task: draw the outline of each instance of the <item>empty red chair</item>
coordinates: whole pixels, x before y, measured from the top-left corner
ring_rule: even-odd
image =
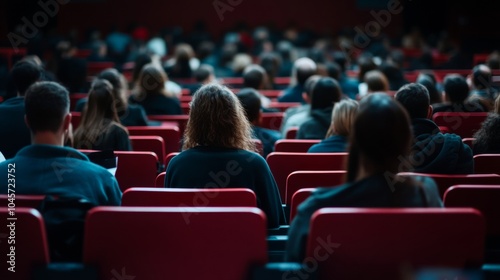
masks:
[[[3,224],[0,230],[0,279],[32,279],[32,271],[38,266],[47,265],[50,261],[45,227],[43,219],[39,212],[34,209],[16,207],[13,216],[9,215],[9,209],[2,207],[0,209],[0,218]],[[9,256],[11,253],[10,246],[15,246],[14,256]],[[15,266],[15,273],[8,270],[12,264]],[[16,220],[8,220],[11,218],[16,218]],[[8,227],[13,223],[14,227]],[[14,263],[9,263],[12,259]]]
[[[275,144],[275,152],[295,152],[306,153],[311,146],[320,142],[322,140],[316,140],[294,139],[280,139],[282,140],[278,140]]]
[[[457,185],[449,188],[444,195],[444,203],[445,207],[469,207],[477,209],[482,213],[485,219],[487,228],[486,233],[490,236],[500,236],[500,189],[500,185]]]
[[[178,127],[173,126],[131,126],[127,128],[131,136],[158,136],[162,137],[164,142],[165,148],[165,154],[173,152],[178,152],[180,149],[180,141],[181,135]]]
[[[205,189],[201,188],[197,189],[187,188],[130,188],[123,193],[122,202],[122,206],[141,206],[164,207],[204,207],[208,206],[213,207],[257,207],[255,194],[251,189],[241,188]]]
[[[286,132],[286,137],[284,138],[289,139],[296,139],[296,138],[298,131],[299,128],[297,127],[293,127],[289,129]]]
[[[315,188],[303,188],[298,190],[293,194],[293,195],[291,199],[290,206],[290,225],[294,218],[297,214],[298,206],[306,200],[315,190]]]
[[[173,152],[175,153],[171,153],[167,154],[167,155],[164,160],[164,165],[165,171],[168,166],[168,165],[172,158],[179,154],[179,152]]]
[[[73,127],[73,132],[75,132],[77,128],[78,128],[82,118],[82,116],[80,112],[71,112],[72,117],[71,118],[71,123]]]
[[[184,133],[185,128],[189,118],[189,115],[150,115],[149,114],[148,119],[156,121],[172,123],[176,123],[179,129],[180,135],[183,135]]]
[[[283,112],[278,112],[276,113],[265,113],[261,114],[261,118],[260,127],[266,128],[274,130],[280,130],[282,121],[283,119]]]
[[[411,274],[415,270],[424,267],[444,267],[451,268],[480,267],[482,263],[484,240],[484,219],[479,211],[469,208],[445,209],[438,208],[377,209],[355,208],[324,208],[319,210],[312,216],[310,233],[308,237],[305,261],[309,267],[313,266],[317,268],[319,273],[319,279],[406,279],[404,273]]]
[[[337,170],[346,170],[347,153],[290,153],[274,152],[269,154],[266,160],[273,174],[279,189],[282,201],[285,201],[286,187],[286,182],[288,175],[295,171],[316,170],[326,170],[330,171]]]
[[[299,189],[306,188],[327,187],[336,186],[340,185],[344,183],[347,171],[295,171],[290,174],[287,178],[286,185],[286,194],[285,203],[290,204],[292,197]]]
[[[131,279],[192,279],[220,280],[247,279],[252,267],[263,265],[267,262],[266,223],[266,215],[258,208],[230,207],[96,207],[88,213],[85,229],[84,254],[83,258],[84,264],[98,266],[100,279],[111,279],[126,275]]]
[[[87,62],[87,76],[94,76],[98,74],[104,70],[109,68],[113,68],[115,67],[115,63],[113,62]]]
[[[464,138],[463,137],[462,142],[467,145],[472,149],[473,149],[473,145],[474,145],[475,138]]]
[[[147,151],[155,153],[159,159],[163,159],[166,155],[164,141],[162,137],[158,136],[129,136],[133,150],[136,151]]]
[[[433,115],[433,119],[435,123],[439,126],[444,126],[450,128],[450,133],[454,133],[464,138],[469,138],[473,136],[475,132],[481,128],[481,125],[486,118],[488,113],[484,112],[478,113],[470,113],[448,112],[438,112]]]
[[[155,186],[155,182],[157,175],[158,165],[158,158],[155,153],[151,152],[125,151],[116,151],[113,153],[118,157],[118,161],[116,173],[116,178],[122,191],[124,191],[131,187],[150,187]]]
[[[424,176],[432,178],[436,183],[438,187],[441,198],[443,198],[445,193],[448,188],[454,185],[464,184],[485,185],[493,185],[500,184],[500,175],[496,174],[468,174],[454,175],[436,174],[418,173],[406,172],[398,173],[398,175],[405,176]]]
[[[158,187],[162,187],[164,186],[165,176],[166,176],[166,172],[160,172],[162,173],[158,174],[155,180],[155,186]]]
[[[474,165],[475,173],[478,174],[488,174],[486,173],[500,174],[500,154],[480,154],[474,156]]]
[[[37,208],[40,204],[45,198],[45,195],[26,195],[16,194],[15,197],[15,201],[14,203],[16,208],[18,207],[33,208]],[[0,206],[3,207],[8,207],[9,202],[8,198],[9,198],[7,194],[0,194]]]

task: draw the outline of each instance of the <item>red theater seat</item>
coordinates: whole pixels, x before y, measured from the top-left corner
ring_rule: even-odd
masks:
[[[155,186],[160,188],[164,186],[165,176],[166,176],[166,172],[160,172],[162,173],[158,174],[155,180]]]
[[[464,138],[463,137],[462,142],[467,145],[472,149],[473,149],[473,145],[474,145],[475,138]]]
[[[155,182],[157,175],[158,165],[158,158],[155,153],[151,152],[123,151],[116,151],[114,152],[118,159],[118,163],[116,173],[116,178],[122,191],[124,191],[131,187],[151,187],[155,186]]]
[[[166,167],[167,168],[170,161],[173,157],[179,154],[179,152],[173,152],[175,153],[171,153],[167,154],[167,155],[164,160],[164,165],[166,171]]]
[[[189,118],[189,115],[150,115],[147,117],[151,120],[162,122],[172,123],[176,123],[179,129],[180,135],[183,135],[184,133],[185,128]]]
[[[475,173],[478,174],[488,174],[486,173],[500,174],[500,154],[480,154],[474,156],[474,165]]]
[[[127,128],[131,136],[159,136],[163,138],[165,149],[165,154],[173,152],[178,152],[180,149],[180,141],[181,135],[178,127],[173,126],[131,126]]]
[[[434,122],[439,126],[449,127],[451,133],[457,134],[463,138],[469,138],[473,136],[475,132],[481,128],[481,125],[486,118],[489,113],[469,113],[447,112],[434,113],[433,118]]]
[[[266,223],[265,214],[258,208],[230,207],[96,207],[89,212],[85,227],[84,264],[98,266],[101,279],[112,279],[125,274],[130,278],[143,279],[193,279],[220,280],[247,279],[252,267],[263,265],[267,262]]]
[[[484,240],[484,219],[479,211],[469,208],[447,209],[436,208],[432,209],[376,209],[354,208],[324,208],[319,210],[312,216],[310,233],[308,237],[306,253],[306,259],[318,267],[319,279],[405,279],[402,273],[410,273],[414,270],[424,267],[442,267],[453,268],[480,267],[482,263]]]
[[[293,139],[280,139],[282,140],[278,140],[275,144],[275,152],[293,152],[306,153],[311,146],[320,142],[322,140],[315,140]]]
[[[290,225],[294,218],[297,214],[298,206],[306,200],[315,190],[315,188],[304,188],[300,189],[294,193],[291,199],[290,206],[290,219],[289,224],[290,222]]]
[[[141,151],[154,152],[159,159],[163,159],[166,155],[165,150],[165,146],[163,138],[159,136],[129,136],[132,145],[133,151]]]
[[[287,177],[286,186],[286,194],[285,203],[290,204],[293,195],[299,190],[303,188],[330,187],[336,186],[340,185],[344,183],[347,171],[297,171],[293,172]]]
[[[289,129],[286,132],[286,137],[284,138],[289,139],[296,139],[296,138],[298,131],[299,128],[297,127],[293,127]]]
[[[276,113],[265,113],[261,114],[261,118],[260,127],[266,128],[274,130],[280,130],[282,121],[283,119],[283,112],[278,112]]]
[[[185,188],[130,188],[123,193],[122,202],[122,206],[139,206],[162,207],[203,207],[207,206],[212,207],[257,207],[255,194],[252,190],[244,188],[205,189],[201,188],[197,189]]]
[[[3,224],[0,230],[0,279],[31,279],[33,270],[38,266],[47,265],[50,261],[45,227],[43,219],[39,212],[34,209],[15,207],[15,216],[10,216],[7,208],[0,207],[0,218]],[[14,258],[15,272],[7,270],[11,265],[7,262],[11,260],[10,253],[10,247],[15,246]],[[15,228],[11,231],[8,225],[14,222]],[[12,221],[7,218],[18,218]],[[11,242],[15,239],[15,243]]]

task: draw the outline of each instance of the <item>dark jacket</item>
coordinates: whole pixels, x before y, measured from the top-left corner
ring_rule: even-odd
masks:
[[[303,99],[302,95],[304,91],[304,86],[299,84],[296,85],[288,88],[287,88],[282,95],[278,98],[278,102],[299,102],[304,104],[305,100]]]
[[[180,101],[174,97],[169,97],[159,94],[150,94],[145,96],[143,100],[137,100],[132,96],[129,102],[141,105],[145,110],[147,115],[180,115],[183,113],[180,105]]]
[[[470,174],[474,173],[472,151],[469,146],[463,143],[461,137],[455,134],[442,134],[437,126],[433,121],[426,119],[413,119],[412,124],[414,137],[414,141],[410,158],[410,162],[413,167],[415,172],[442,174]]]
[[[274,151],[274,146],[277,140],[281,139],[281,134],[279,131],[253,126],[253,138],[261,140],[261,141],[263,145],[263,150],[264,158],[266,158],[268,154]]]
[[[333,135],[323,140],[319,143],[314,145],[309,148],[308,153],[328,153],[345,152],[347,151],[348,141],[347,137],[339,135]]]
[[[265,160],[258,154],[244,150],[225,148],[199,146],[182,152],[171,160],[167,167],[164,186],[168,188],[228,188],[232,187],[249,188],[255,192],[257,199],[257,206],[264,211],[267,217],[268,225],[271,228],[275,228],[286,222],[277,185],[271,172]]]
[[[7,100],[0,104],[0,152],[2,152],[6,159],[13,158],[20,149],[31,144],[31,136],[30,131],[24,122],[25,110],[24,97],[15,97]]]
[[[353,183],[348,183],[332,188],[319,188],[303,203],[298,208],[298,213],[291,225],[288,235],[289,236],[286,248],[286,261],[301,262],[305,256],[306,243],[310,228],[310,220],[314,212],[320,208],[329,207],[442,207],[442,203],[436,185],[432,179],[425,177],[417,177],[411,180],[407,179],[392,181],[384,174],[377,174]]]
[[[311,110],[310,116],[311,118],[305,122],[302,125],[301,124],[297,133],[297,139],[324,139],[329,128],[331,123],[331,116],[333,107],[327,107],[329,108]]]
[[[76,147],[79,149],[102,150],[125,151],[131,151],[132,149],[128,133],[125,129],[117,124],[118,123],[113,122],[106,131],[102,131],[98,138],[93,141],[85,138],[76,143]]]

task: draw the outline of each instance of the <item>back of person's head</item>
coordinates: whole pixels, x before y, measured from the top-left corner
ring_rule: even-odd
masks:
[[[412,83],[404,86],[399,89],[395,96],[395,100],[399,102],[407,111],[411,119],[420,118],[428,118],[429,114],[430,99],[428,90],[422,85],[417,83]]]
[[[491,69],[487,66],[483,64],[482,64],[475,66],[472,71],[472,80],[473,84],[476,89],[485,89],[490,87],[491,86],[492,78],[492,74]]]
[[[127,106],[126,87],[126,83],[125,79],[122,74],[119,73],[115,68],[109,68],[102,71],[96,78],[101,79],[108,81],[112,86],[112,93],[115,100],[115,106],[118,112],[126,111]]]
[[[236,74],[237,73],[241,74],[246,68],[252,64],[252,57],[249,55],[245,53],[239,53],[235,55],[233,59],[233,66],[232,64],[233,70]]]
[[[266,72],[268,76],[273,78],[277,76],[280,66],[280,62],[279,58],[276,54],[272,53],[265,53],[261,55],[260,61],[260,65],[263,67]]]
[[[322,78],[322,76],[318,75],[314,75],[310,77],[309,77],[306,82],[304,86],[304,91],[309,98],[312,96],[312,93],[314,86],[318,80]]]
[[[140,74],[138,82],[138,92],[145,95],[152,94],[165,94],[165,83],[167,80],[167,76],[162,68],[155,64],[151,63],[144,66]]]
[[[41,67],[30,61],[20,61],[15,64],[10,73],[10,75],[18,92],[18,96],[24,96],[27,89],[33,84],[41,79],[43,71]]]
[[[175,56],[177,62],[187,62],[192,58],[194,57],[194,52],[192,48],[189,44],[181,43],[176,46],[174,52],[174,58]]]
[[[403,67],[405,57],[403,51],[399,50],[394,50],[390,52],[388,58],[389,63],[400,69]]]
[[[336,102],[340,101],[342,96],[342,92],[340,86],[337,81],[332,78],[328,77],[322,77],[314,84],[311,97],[311,110],[318,109],[322,109],[332,107]]]
[[[251,137],[251,127],[245,115],[244,110],[235,94],[230,91],[227,87],[217,84],[209,84],[203,86],[195,93],[191,102],[190,108],[189,119],[185,131],[183,149],[189,149],[198,146],[205,146],[231,148],[254,150],[254,144]]]
[[[358,108],[358,102],[354,100],[350,99],[345,99],[335,103],[332,113],[331,125],[326,135],[326,139],[327,138],[333,135],[338,135],[346,137],[349,136],[352,129],[352,125]]]
[[[205,83],[211,80],[211,79],[215,78],[214,73],[214,68],[210,65],[206,64],[202,64],[194,71],[193,75],[197,83]]]
[[[443,84],[444,90],[447,97],[450,102],[454,104],[461,104],[465,101],[469,94],[469,87],[465,79],[461,76],[457,74],[450,74],[445,77]]]
[[[132,77],[133,82],[134,82],[138,81],[141,71],[144,66],[153,62],[151,54],[147,53],[140,53],[136,58],[134,62],[133,75],[133,79]]]
[[[381,65],[380,69],[387,79],[389,83],[389,90],[397,90],[402,86],[408,83],[404,76],[403,70],[402,70],[392,63],[385,63]]]
[[[438,90],[435,83],[429,76],[420,74],[417,79],[416,82],[424,86],[428,90],[430,99],[430,104],[434,104],[441,103],[442,101],[441,93]]]
[[[367,85],[368,89],[368,92],[387,92],[389,89],[389,83],[387,78],[386,77],[381,71],[377,70],[371,70],[366,73],[364,77],[364,81]]]
[[[255,123],[259,118],[261,107],[261,102],[259,93],[255,89],[251,88],[244,88],[238,92],[237,96],[239,100],[245,111],[247,117],[250,123]]]
[[[490,69],[496,69],[496,70],[500,69],[500,54],[497,50],[489,55],[487,59],[486,64]]]
[[[69,93],[64,87],[54,82],[38,82],[29,87],[25,95],[25,108],[26,120],[31,131],[35,134],[38,132],[51,132],[55,133],[62,127],[65,116],[69,113]]]
[[[247,87],[257,89],[261,89],[265,81],[266,75],[265,69],[260,66],[260,65],[253,64],[246,67],[243,72],[243,83],[244,87]]]
[[[367,72],[377,69],[377,65],[375,63],[372,56],[361,56],[358,60],[359,69],[358,78],[359,82],[363,82],[365,80],[365,76]]]
[[[327,62],[325,65],[328,76],[338,81],[339,79],[340,81],[342,70],[341,68],[337,63],[333,62]]]
[[[304,85],[307,79],[311,76],[317,73],[317,66],[315,62],[309,58],[305,58],[301,58],[297,59],[294,63],[293,70],[294,71],[296,76],[297,82],[300,85]]]
[[[355,181],[358,175],[360,165],[364,165],[365,172],[369,172],[374,174],[388,172],[395,174],[404,170],[400,170],[400,163],[409,155],[412,138],[412,134],[410,126],[410,121],[405,109],[391,97],[385,94],[371,94],[361,100],[359,105],[358,112],[355,118],[350,139],[350,145],[348,171],[348,181]]]
[[[335,52],[333,56],[333,61],[339,65],[342,73],[345,72],[347,65],[347,60],[346,55],[342,52]]]

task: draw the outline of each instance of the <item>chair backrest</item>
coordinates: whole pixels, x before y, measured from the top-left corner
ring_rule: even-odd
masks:
[[[166,172],[160,172],[162,173],[158,174],[155,180],[155,185],[156,187],[160,187],[160,188],[164,186],[165,176],[166,176]]]
[[[121,189],[123,191],[131,187],[151,187],[155,186],[155,182],[157,175],[158,165],[157,167],[158,159],[155,153],[151,152],[127,151],[116,151],[114,152],[118,159],[117,169],[115,175]]]
[[[293,194],[293,195],[291,199],[290,206],[290,219],[289,221],[291,225],[291,223],[296,215],[297,215],[297,210],[298,206],[302,203],[314,192],[315,188],[303,188],[298,190]]]
[[[172,126],[132,126],[127,128],[131,136],[159,136],[163,138],[165,149],[165,154],[173,152],[178,152],[180,149],[180,139],[181,135],[178,127]]]
[[[16,208],[18,207],[33,208],[37,208],[44,199],[46,195],[24,195],[16,194],[15,197],[15,201],[14,203]],[[0,194],[0,207],[8,207],[8,204],[11,203],[7,194]]]
[[[79,126],[80,122],[81,124],[82,114],[79,112],[71,112],[72,117],[71,118],[71,123],[73,127],[73,131],[77,131],[76,130]]]
[[[159,279],[167,277],[169,279],[247,279],[252,266],[264,265],[267,261],[266,224],[265,214],[259,208],[222,207],[98,207],[89,212],[85,229],[84,264],[99,266],[100,279],[111,279],[119,275],[126,275],[140,279]]]
[[[450,112],[438,112],[433,115],[433,119],[435,123],[439,126],[444,126],[450,128],[450,133],[454,133],[464,138],[469,138],[473,136],[475,132],[481,128],[481,125],[486,118],[489,113],[472,113]]]
[[[87,76],[93,76],[100,73],[102,71],[109,68],[113,68],[115,67],[115,63],[113,62],[87,62]]]
[[[186,115],[182,114],[184,115],[150,115],[149,114],[148,119],[161,122],[170,122],[168,123],[174,122],[176,123],[179,129],[180,135],[184,135],[184,131],[188,121],[190,115]]]
[[[286,186],[286,192],[285,203],[290,204],[292,197],[299,189],[306,188],[327,187],[340,185],[344,183],[348,171],[342,170],[337,170],[335,171],[297,171],[293,172],[287,177]]]
[[[296,139],[296,138],[298,131],[299,128],[297,127],[292,127],[286,131],[286,135],[285,139]]]
[[[462,142],[467,145],[468,145],[472,150],[474,145],[475,139],[475,138],[464,138],[463,137]]]
[[[256,195],[252,190],[244,188],[205,189],[201,188],[197,189],[185,188],[130,188],[123,193],[122,202],[122,206],[141,206],[164,207],[203,207],[207,206],[214,207],[256,207]]]
[[[444,195],[444,203],[445,207],[470,207],[480,210],[485,219],[487,230],[487,235],[492,236],[500,236],[500,185],[457,185],[449,188]]]
[[[480,267],[482,262],[484,241],[484,220],[480,212],[471,208],[446,209],[438,208],[377,209],[357,208],[323,208],[312,215],[310,232],[307,243],[306,260],[311,259],[317,267],[319,274],[319,279],[402,279],[401,270],[411,274],[411,270],[423,267],[447,267],[462,268],[470,266],[475,267]]]
[[[173,153],[168,153],[164,160],[164,165],[165,171],[168,166],[168,165],[172,158],[179,154],[179,152],[171,152]]]
[[[274,113],[262,113],[261,116],[262,114],[260,125],[261,127],[270,129],[275,130],[280,130],[282,121],[283,119],[283,112],[278,112]]]
[[[286,180],[289,174],[295,171],[308,170],[346,170],[347,153],[289,153],[275,152],[270,154],[269,154],[266,160],[274,176],[280,192],[282,201],[285,201],[286,185]]]
[[[163,159],[166,155],[165,150],[165,146],[163,138],[159,136],[129,136],[132,145],[133,151],[146,151],[155,153],[159,159]]]
[[[474,170],[476,174],[500,174],[500,154],[480,154],[474,156]]]
[[[3,224],[0,230],[0,263],[0,279],[31,279],[33,271],[36,267],[46,265],[50,262],[49,253],[45,227],[43,219],[40,213],[36,209],[23,208],[18,206],[13,210],[14,215],[10,215],[8,208],[0,207],[0,218]],[[14,265],[15,272],[7,270]],[[12,252],[11,246],[15,247]]]
[[[275,144],[275,152],[298,152],[303,153],[307,152],[310,147],[315,144],[319,143],[321,140],[315,140],[293,139],[280,139],[282,140],[278,140]]]
[[[448,188],[454,185],[464,184],[485,185],[495,185],[500,184],[500,175],[496,174],[463,174],[457,175],[435,174],[420,173],[406,172],[402,172],[397,175],[406,176],[423,176],[432,178],[436,182],[441,198],[443,198],[445,193]]]

